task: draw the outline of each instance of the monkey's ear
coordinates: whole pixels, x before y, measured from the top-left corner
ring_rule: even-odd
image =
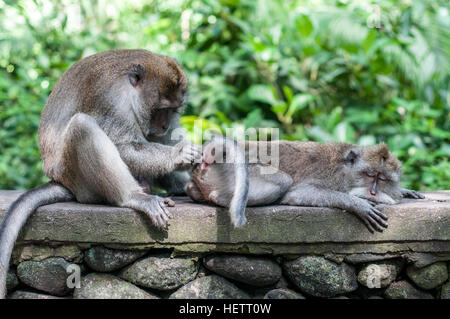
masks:
[[[133,87],[136,87],[140,85],[143,81],[145,77],[146,73],[146,69],[140,64],[135,64],[137,65],[133,65],[128,72],[128,76],[130,83]]]
[[[177,59],[176,58],[172,58],[177,65],[181,66],[181,65]]]
[[[350,149],[347,153],[345,157],[345,164],[348,165],[353,165],[357,159],[360,155],[360,151],[355,149]]]

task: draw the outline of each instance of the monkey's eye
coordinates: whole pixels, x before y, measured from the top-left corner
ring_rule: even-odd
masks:
[[[387,177],[385,175],[381,174],[377,177],[381,180],[384,181],[388,180],[387,179]]]
[[[375,177],[375,173],[371,172],[366,172],[366,175],[369,177]]]

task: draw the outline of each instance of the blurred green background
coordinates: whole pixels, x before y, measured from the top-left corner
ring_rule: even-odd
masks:
[[[55,82],[77,60],[100,51],[123,48],[143,48],[177,58],[189,76],[190,96],[186,116],[182,119],[184,127],[192,129],[194,120],[201,118],[205,128],[250,127],[280,127],[284,139],[327,141],[344,141],[366,145],[385,141],[404,164],[403,184],[414,189],[450,189],[450,96],[449,91],[450,25],[449,1],[299,1],[212,0],[208,1],[174,0],[155,1],[143,0],[126,1],[120,0],[94,1],[18,0],[0,2],[0,189],[20,189],[33,187],[47,181],[42,172],[37,136],[40,113]]]

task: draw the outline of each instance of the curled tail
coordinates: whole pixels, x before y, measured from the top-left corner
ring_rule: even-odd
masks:
[[[236,169],[235,174],[235,184],[233,196],[230,204],[229,211],[232,223],[237,228],[243,226],[247,221],[245,214],[245,211],[248,199],[249,185],[249,179],[248,164],[246,160],[245,151],[239,146],[237,142],[233,141],[234,145],[233,149],[235,165]]]
[[[40,206],[58,202],[70,201],[74,198],[70,191],[61,185],[55,182],[49,182],[49,183],[33,189],[21,195],[17,200],[13,202],[4,216],[0,226],[0,299],[4,299],[6,295],[6,278],[12,251],[16,240],[21,229],[30,215]]]

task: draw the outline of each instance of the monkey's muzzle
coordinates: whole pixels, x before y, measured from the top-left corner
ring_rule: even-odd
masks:
[[[205,161],[202,161],[200,165],[200,170],[205,170],[210,164]]]

